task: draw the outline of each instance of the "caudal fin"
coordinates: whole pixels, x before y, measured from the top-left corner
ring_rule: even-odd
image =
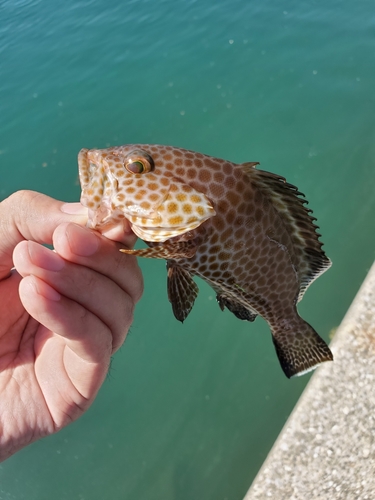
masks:
[[[333,355],[325,341],[321,338],[311,326],[301,318],[297,320],[292,327],[290,323],[283,327],[279,325],[272,329],[273,336],[273,340],[280,364],[286,376],[289,378],[296,375],[302,375],[307,372],[312,370],[325,361],[329,361],[333,360]]]

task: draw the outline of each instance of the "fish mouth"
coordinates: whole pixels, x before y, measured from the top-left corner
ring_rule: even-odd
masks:
[[[103,161],[100,156],[100,150],[89,150],[84,148],[79,151],[78,158],[78,163],[79,177],[82,193],[81,202],[89,199],[90,194],[86,193],[87,190],[91,188],[94,180],[98,184],[102,184],[99,177],[100,175],[100,171],[103,166]]]

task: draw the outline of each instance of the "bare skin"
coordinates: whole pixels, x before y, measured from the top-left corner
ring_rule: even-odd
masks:
[[[93,401],[106,376],[112,354],[122,345],[132,321],[134,306],[141,296],[143,287],[141,272],[134,257],[119,252],[119,248],[125,245],[131,249],[136,240],[129,227],[110,235],[110,239],[84,227],[87,217],[83,208],[78,204],[65,204],[36,192],[20,191],[0,203],[0,460],[4,460],[23,447],[38,439],[56,432],[76,419],[86,411]],[[53,244],[55,252],[44,247],[42,243]]]

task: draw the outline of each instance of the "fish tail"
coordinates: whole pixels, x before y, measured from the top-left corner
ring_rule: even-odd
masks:
[[[308,323],[298,316],[298,320],[294,322],[282,322],[272,329],[273,342],[278,356],[281,367],[288,378],[297,375],[302,375],[312,370],[325,361],[329,361],[333,360],[333,355],[326,343]]]

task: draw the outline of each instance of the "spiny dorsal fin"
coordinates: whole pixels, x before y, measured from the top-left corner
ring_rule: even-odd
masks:
[[[311,214],[313,211],[303,206],[309,202],[303,198],[305,196],[299,191],[297,187],[286,182],[285,178],[269,172],[255,169],[253,164],[246,163],[239,166],[251,177],[256,186],[271,202],[286,226],[291,237],[296,254],[298,258],[297,269],[300,280],[300,289],[299,300],[301,300],[305,291],[313,281],[330,267],[331,262],[322,249],[323,244],[319,240],[320,234],[317,232],[318,226],[313,222],[317,220]]]
[[[256,167],[256,166],[260,164],[259,162],[248,162],[241,164],[242,167],[246,167],[248,169],[252,169]]]

